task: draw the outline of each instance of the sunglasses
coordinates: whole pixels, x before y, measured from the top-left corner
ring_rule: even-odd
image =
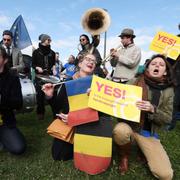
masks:
[[[80,39],[80,42],[82,42],[86,40],[87,39],[84,38]]]
[[[12,39],[9,39],[3,38],[3,41],[8,41],[8,42]]]

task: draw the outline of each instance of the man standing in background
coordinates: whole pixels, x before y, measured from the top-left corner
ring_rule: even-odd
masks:
[[[112,75],[112,79],[114,82],[118,82],[123,83],[127,82],[128,80],[133,78],[137,72],[141,57],[141,51],[134,43],[134,39],[136,36],[135,37],[134,32],[132,29],[126,28],[125,30],[124,28],[119,36],[121,39],[122,47],[121,49],[117,51],[116,49],[111,49],[111,54],[112,58],[110,61],[112,67],[115,67],[115,69]]]
[[[55,68],[53,70],[53,75],[59,78],[60,80],[60,74],[63,67],[63,65],[59,58],[59,52],[56,52],[55,55],[55,61],[56,59],[55,64]]]
[[[47,75],[45,76],[53,75],[53,70],[55,67],[55,53],[51,48],[50,44],[51,42],[51,38],[49,35],[45,34],[41,34],[39,37],[40,42],[39,44],[39,48],[35,50],[34,51],[32,57],[32,66],[35,71],[36,76],[35,79],[35,84],[37,95],[37,115],[39,120],[43,120],[44,119],[45,109],[45,95],[43,91],[41,89],[41,79],[37,77],[39,76],[37,75]]]
[[[11,70],[9,71],[13,71],[15,73],[23,72],[24,70],[24,66],[23,57],[21,52],[18,48],[14,47],[12,42],[13,40],[13,35],[11,31],[7,30],[6,29],[3,33],[2,47],[4,47],[6,51],[6,52],[8,55],[8,66],[9,66]]]

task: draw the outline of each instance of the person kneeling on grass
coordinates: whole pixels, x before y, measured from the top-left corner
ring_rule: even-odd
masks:
[[[158,136],[157,131],[161,126],[166,125],[171,118],[173,106],[173,101],[174,91],[173,84],[172,71],[170,66],[163,55],[157,54],[159,55],[155,55],[146,63],[145,72],[135,79],[131,80],[130,84],[132,83],[143,88],[143,100],[136,103],[136,105],[141,111],[141,121],[140,123],[141,127],[139,132],[139,126],[138,124],[121,120],[115,127],[113,131],[113,136],[114,140],[118,147],[120,158],[119,170],[121,174],[125,174],[128,170],[128,160],[131,148],[131,140],[134,139],[139,147],[139,159],[147,160],[148,165],[153,175],[157,178],[163,180],[171,180],[173,176],[173,172],[170,161],[166,152],[161,144]]]
[[[19,77],[9,72],[9,69],[7,65],[8,57],[8,56],[4,48],[0,47],[0,139],[1,149],[2,147],[11,153],[17,155],[24,153],[26,148],[26,144],[25,139],[23,135],[16,126],[16,119],[13,110],[22,108],[23,101],[20,82]]]
[[[69,106],[66,92],[64,83],[57,91],[54,90],[54,86],[52,84],[48,83],[48,84],[43,85],[42,90],[43,90],[45,94],[54,106],[53,110],[54,115],[58,114],[59,118],[63,119],[61,120],[67,123],[69,108]],[[73,159],[73,144],[71,144],[60,139],[55,138],[53,142],[52,151],[52,156],[54,160],[62,160],[67,161],[65,160]],[[96,66],[96,58],[94,55],[90,54],[84,54],[84,57],[80,60],[78,64],[79,70],[73,75],[72,79],[76,79],[86,77],[92,75]],[[109,116],[107,117],[102,114],[100,114],[99,116],[99,120],[100,122],[102,118],[106,119],[110,117]]]

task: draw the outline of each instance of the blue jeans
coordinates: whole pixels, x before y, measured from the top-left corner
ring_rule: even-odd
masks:
[[[19,130],[19,129],[15,127],[11,128],[7,127],[6,125],[2,125],[1,127],[0,125],[0,141],[3,145],[6,150],[13,154],[18,155],[19,155],[25,152],[26,148],[26,143],[25,139],[23,135]]]

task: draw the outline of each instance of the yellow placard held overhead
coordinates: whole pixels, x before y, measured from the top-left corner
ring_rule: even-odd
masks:
[[[142,98],[142,88],[137,86],[124,84],[117,83],[95,76],[93,76],[93,78],[91,86],[91,91],[89,99],[88,106],[92,108],[110,115],[127,120],[135,122],[140,122],[140,111],[136,106],[135,104],[137,100],[141,100]]]
[[[150,45],[150,49],[159,53],[167,55],[167,57],[169,57],[173,59],[174,60],[176,60],[180,53],[180,37],[164,32],[161,31],[157,33],[154,38]]]

